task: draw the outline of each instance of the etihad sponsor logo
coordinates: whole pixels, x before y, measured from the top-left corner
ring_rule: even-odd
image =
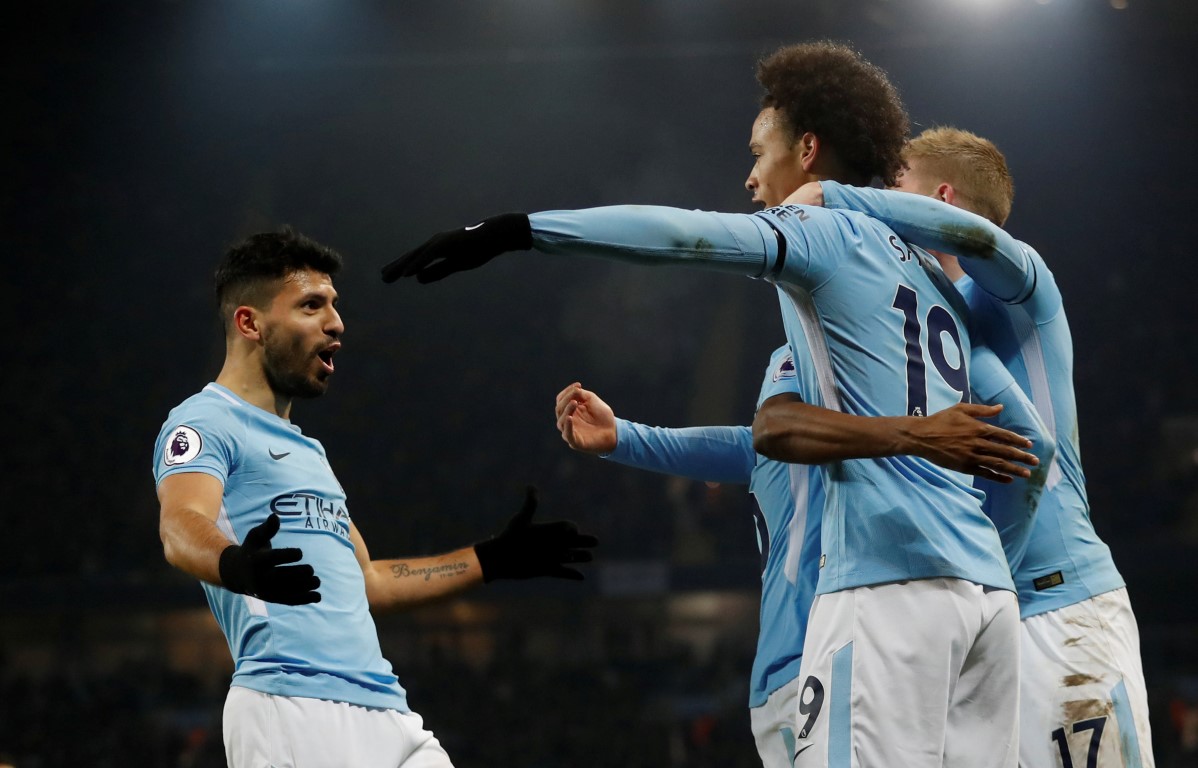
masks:
[[[350,519],[347,510],[336,502],[325,499],[319,495],[308,493],[290,493],[275,497],[270,504],[271,511],[282,517],[304,517],[304,528],[336,531],[344,535],[348,535]]]

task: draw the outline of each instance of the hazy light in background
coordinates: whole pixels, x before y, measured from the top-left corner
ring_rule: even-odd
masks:
[[[1109,3],[1112,8],[1118,10],[1124,10],[1128,8],[1130,0],[1109,0]],[[976,5],[993,5],[997,4],[997,0],[969,0],[970,3]],[[1052,0],[1033,0],[1037,5],[1047,5],[1051,4]],[[878,0],[881,2],[888,2],[888,0]]]

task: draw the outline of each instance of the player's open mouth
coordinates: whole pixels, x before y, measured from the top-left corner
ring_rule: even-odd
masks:
[[[340,349],[340,343],[335,343],[317,353],[322,365],[327,373],[331,373],[334,371],[333,358],[334,354]]]

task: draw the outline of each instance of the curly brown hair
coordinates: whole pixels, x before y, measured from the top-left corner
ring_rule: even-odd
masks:
[[[892,185],[902,166],[902,152],[909,129],[909,120],[900,98],[884,71],[867,61],[854,49],[831,40],[784,46],[758,62],[757,79],[766,91],[762,99],[762,108],[774,108],[785,114],[793,138],[797,139],[802,133],[811,132],[830,147],[846,168],[868,180],[878,176],[887,185]]]

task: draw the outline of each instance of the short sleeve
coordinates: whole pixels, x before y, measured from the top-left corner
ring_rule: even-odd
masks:
[[[156,484],[173,473],[198,472],[212,475],[227,485],[229,476],[234,470],[237,460],[238,434],[244,433],[244,427],[217,409],[206,407],[183,407],[173,411],[160,432],[156,442],[153,465]]]
[[[763,402],[773,396],[787,393],[799,395],[797,371],[793,353],[789,345],[785,345],[773,353],[766,371],[758,401]]]

